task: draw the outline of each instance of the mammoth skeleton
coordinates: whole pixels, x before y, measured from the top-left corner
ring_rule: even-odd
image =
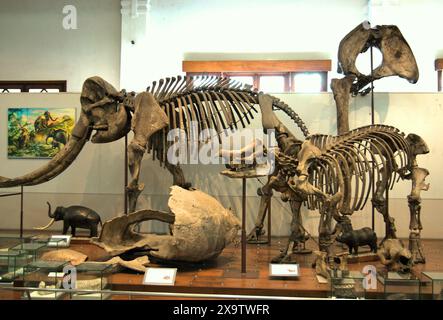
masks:
[[[186,143],[190,143],[193,135],[197,136],[205,129],[213,129],[219,138],[228,131],[247,126],[257,110],[255,106],[259,104],[259,93],[240,83],[226,78],[212,76],[194,77],[183,77],[179,76],[155,82],[144,92],[137,94],[123,90],[119,92],[111,85],[100,77],[92,77],[85,80],[81,94],[81,114],[64,148],[50,161],[39,169],[20,177],[14,178],[0,177],[0,188],[8,187],[37,185],[49,181],[64,171],[76,158],[88,140],[94,143],[106,143],[118,140],[131,131],[135,134],[128,147],[129,168],[131,179],[127,187],[130,213],[135,211],[138,197],[144,188],[144,184],[139,182],[141,161],[145,152],[149,153],[173,174],[173,184],[186,188],[190,188],[179,165],[170,163],[167,158],[168,147],[173,143],[167,137],[170,130],[179,129],[186,134]],[[298,126],[306,137],[309,133],[305,125],[298,115],[286,104],[274,98],[272,107],[286,113]],[[197,132],[191,133],[193,123],[197,123]]]

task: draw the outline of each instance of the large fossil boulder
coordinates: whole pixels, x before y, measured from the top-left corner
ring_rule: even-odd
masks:
[[[177,186],[172,186],[168,203],[170,213],[151,210],[143,210],[112,219],[104,224],[99,238],[95,243],[103,248],[110,254],[115,256],[134,249],[143,250],[150,250],[150,256],[161,260],[176,261],[199,262],[217,257],[222,251],[234,238],[240,228],[240,221],[231,211],[225,208],[214,198],[199,190],[187,190]],[[133,227],[136,223],[152,219],[158,220],[170,223],[170,235],[142,234],[134,231]]]

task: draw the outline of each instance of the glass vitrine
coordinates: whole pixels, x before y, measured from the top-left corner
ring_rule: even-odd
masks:
[[[21,243],[9,249],[11,251],[17,251],[24,254],[27,254],[30,259],[31,257],[33,261],[36,261],[39,256],[44,252],[44,248],[47,247],[45,243],[34,242],[30,242],[28,243]]]
[[[66,240],[62,238],[52,237],[40,237],[36,238],[31,238],[30,241],[31,243],[43,245],[44,247],[38,249],[36,253],[36,260],[40,259],[44,259],[41,256],[48,252],[55,251],[61,249],[66,248]]]
[[[390,300],[416,300],[420,299],[420,295],[421,285],[420,279],[415,275],[411,273],[406,273],[386,271],[382,271],[378,273],[377,277],[379,281],[383,286],[384,298]]]
[[[421,292],[421,298],[424,299],[443,300],[443,272],[439,271],[426,271],[422,272],[421,283],[422,287]]]
[[[35,288],[35,290],[26,291],[23,297],[25,299],[61,299],[65,293],[59,292],[40,290],[38,289],[59,289],[63,288],[64,268],[69,262],[49,261],[34,261],[24,267],[23,286],[28,287]]]
[[[96,263],[92,262],[86,262],[72,268],[76,274],[73,281],[71,283],[72,289],[81,290],[86,290],[97,291],[109,289],[109,285],[108,278],[112,272],[113,265],[109,264]],[[86,300],[103,300],[108,298],[109,295],[98,292],[76,292],[71,294],[71,299]],[[72,272],[71,277],[72,279]]]
[[[366,292],[363,281],[365,277],[365,275],[359,271],[353,271],[343,272],[339,270],[332,270],[330,273],[330,284],[331,288],[330,292],[330,296],[335,298],[358,299],[364,299],[366,296]]]
[[[12,248],[20,244],[27,242],[29,242],[29,240],[28,238],[24,238],[8,236],[0,236],[0,252],[7,251]]]
[[[30,262],[27,258],[27,254],[17,251],[0,251],[0,283],[9,283],[13,281],[17,277],[23,274],[23,266]]]

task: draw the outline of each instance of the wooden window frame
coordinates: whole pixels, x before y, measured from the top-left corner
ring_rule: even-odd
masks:
[[[260,77],[265,76],[284,76],[284,92],[295,92],[293,80],[294,75],[300,73],[319,73],[322,79],[321,88],[321,92],[327,92],[328,74],[331,69],[331,60],[228,60],[224,61],[182,61],[182,69],[188,76],[203,75],[213,75],[230,77],[235,76],[253,76],[254,88],[260,88]]]
[[[20,89],[21,92],[29,92],[30,89],[42,89],[42,93],[43,92],[48,89],[59,89],[59,92],[67,92],[67,80],[45,80],[43,81],[0,81],[0,92],[3,93],[9,89]]]

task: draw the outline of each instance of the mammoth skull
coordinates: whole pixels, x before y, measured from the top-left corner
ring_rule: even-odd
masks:
[[[198,190],[189,191],[174,185],[171,189],[168,205],[171,212],[164,212],[152,210],[142,210],[112,219],[104,223],[99,239],[93,242],[102,247],[110,254],[114,256],[133,250],[148,250],[150,256],[161,260],[176,261],[199,262],[217,257],[228,244],[235,238],[240,227],[240,223],[238,219],[230,210],[226,209],[214,198]],[[134,226],[138,223],[152,219],[170,223],[170,235],[142,234],[134,231]]]

